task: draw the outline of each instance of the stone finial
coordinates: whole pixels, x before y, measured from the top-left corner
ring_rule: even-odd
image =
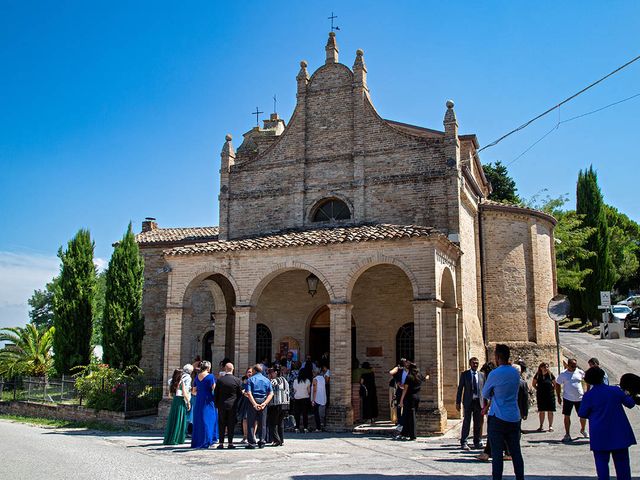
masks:
[[[366,66],[364,59],[364,53],[362,49],[358,49],[356,52],[356,58],[354,62],[353,69],[354,71],[359,68],[364,70],[365,72],[367,71]]]
[[[296,78],[297,78],[298,81],[303,80],[308,80],[309,78],[309,74],[307,70],[307,68],[308,64],[306,60],[302,60],[300,63],[300,70]]]
[[[368,91],[367,84],[367,70],[366,65],[364,59],[364,54],[363,50],[359,49],[356,52],[356,57],[353,66],[354,80],[355,84],[364,87],[365,90]]]
[[[446,104],[447,110],[444,117],[444,122],[443,122],[445,125],[453,123],[457,124],[457,120],[456,115],[454,109],[454,102],[451,100],[447,100]]]
[[[329,35],[327,43],[325,47],[326,55],[326,59],[325,63],[327,64],[334,63],[338,63],[338,56],[339,50],[337,45],[335,36],[335,32],[331,31]]]
[[[300,63],[300,70],[296,78],[297,80],[298,94],[304,93],[306,90],[306,86],[308,82],[310,77],[307,68],[308,65],[306,60],[302,60]]]
[[[221,154],[223,157],[235,158],[235,152],[234,148],[232,144],[232,135],[230,134],[226,134],[225,138],[225,142],[222,149]]]

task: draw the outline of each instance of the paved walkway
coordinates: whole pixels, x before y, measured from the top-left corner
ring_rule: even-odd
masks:
[[[421,438],[414,442],[399,442],[383,437],[349,434],[335,436],[327,434],[287,435],[285,447],[279,448],[194,451],[185,446],[180,448],[162,446],[161,432],[96,433],[79,430],[52,430],[0,420],[0,444],[3,452],[0,478],[15,479],[113,479],[220,479],[367,480],[407,479],[414,480],[435,480],[447,478],[490,480],[491,465],[474,460],[478,451],[464,452],[459,449],[456,428],[443,437]],[[523,427],[526,432],[522,440],[526,477],[531,480],[545,479],[582,480],[597,478],[587,439],[579,439],[568,445],[562,444],[562,419],[558,416],[553,433],[536,433],[537,415],[534,411]],[[624,371],[639,370],[638,351],[640,339],[599,340],[585,334],[562,333],[562,342],[584,363],[589,356],[598,356],[615,383]],[[631,448],[632,468],[636,479],[640,479],[640,446]],[[640,409],[636,408],[627,414],[640,438]],[[513,479],[511,463],[505,464],[505,478]],[[579,430],[575,421],[572,433],[577,436]]]
[[[179,448],[163,446],[160,432],[105,434],[75,430],[52,430],[4,421],[0,421],[0,433],[3,455],[0,477],[10,479],[46,478],[51,480],[62,479],[131,479],[136,478],[157,479],[196,478],[237,479],[352,480],[356,479],[375,480],[394,478],[432,480],[447,478],[476,479],[489,480],[491,464],[475,461],[476,451],[466,452],[459,450],[457,438],[422,438],[415,442],[397,442],[384,437],[370,437],[350,434],[335,436],[324,434],[289,435],[283,448],[193,451],[186,446]],[[560,443],[561,429],[553,433],[529,433],[523,436],[523,451],[528,479],[565,479],[583,480],[596,478],[587,440],[581,439],[569,445]],[[632,447],[633,471],[640,474],[640,448]],[[640,425],[640,411],[632,412],[635,426]],[[537,426],[531,417],[524,429],[534,430]],[[505,478],[512,478],[512,466],[506,463]]]

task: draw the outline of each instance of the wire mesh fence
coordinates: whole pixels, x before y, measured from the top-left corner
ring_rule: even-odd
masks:
[[[76,387],[76,379],[71,376],[63,376],[59,378],[29,377],[0,378],[0,401],[24,401],[97,407],[87,400]],[[98,387],[99,393],[102,397],[109,396],[111,401],[101,403],[100,409],[123,412],[127,415],[135,416],[135,412],[153,413],[162,399],[163,391],[163,385],[161,379],[142,377],[138,377],[115,386],[103,384]]]

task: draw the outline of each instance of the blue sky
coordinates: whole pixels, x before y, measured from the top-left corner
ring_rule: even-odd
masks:
[[[277,93],[279,114],[288,121],[295,102],[295,79],[301,59],[307,59],[311,72],[322,64],[331,10],[338,15],[340,60],[351,67],[357,47],[364,49],[372,100],[382,117],[437,129],[441,128],[446,98],[454,99],[461,133],[477,133],[482,146],[639,54],[640,1],[505,2],[214,2],[210,1],[60,2],[0,0],[0,167],[0,327],[26,322],[26,298],[57,271],[56,251],[82,226],[91,229],[100,263],[109,258],[112,242],[120,238],[130,220],[138,230],[144,216],[156,216],[161,226],[217,225],[218,157],[226,133],[232,133],[237,148],[241,136],[255,124],[251,113],[257,105],[267,115],[272,109],[271,97]],[[637,129],[640,101],[639,97],[604,111],[563,125],[509,167],[522,195],[527,198],[546,188],[551,195],[573,194],[578,171],[592,163],[597,170],[605,200],[638,221],[640,206],[635,193],[638,177]],[[640,61],[556,112],[482,154],[482,161],[510,163],[559,121],[640,93]]]

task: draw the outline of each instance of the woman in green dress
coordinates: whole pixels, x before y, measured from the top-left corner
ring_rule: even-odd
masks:
[[[185,365],[184,369],[175,369],[170,384],[170,393],[173,397],[170,412],[168,417],[164,435],[164,445],[179,445],[184,443],[186,438],[188,417],[188,412],[191,408],[190,403],[190,399],[191,379],[190,374],[193,368],[191,365]]]

